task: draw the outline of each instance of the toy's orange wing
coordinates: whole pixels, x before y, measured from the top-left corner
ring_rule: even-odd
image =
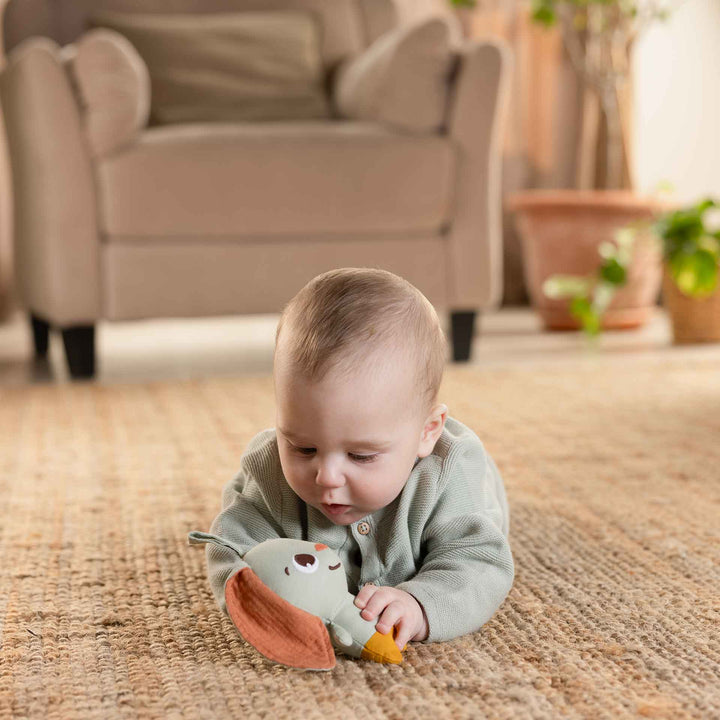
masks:
[[[328,633],[321,619],[292,605],[267,587],[249,567],[244,567],[226,583],[225,596],[228,613],[244,639],[270,660],[292,667],[310,669],[332,669],[335,665],[335,655]]]

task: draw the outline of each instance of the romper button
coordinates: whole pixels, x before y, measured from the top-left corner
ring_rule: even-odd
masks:
[[[359,523],[357,527],[358,531],[361,535],[368,535],[370,531],[370,526],[366,521],[365,523],[364,521]]]

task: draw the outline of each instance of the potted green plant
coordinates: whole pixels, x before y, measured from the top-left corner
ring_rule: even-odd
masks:
[[[637,239],[640,234],[652,233],[663,260],[663,299],[672,323],[674,342],[679,343],[720,342],[720,228],[710,229],[706,220],[707,212],[720,210],[720,203],[713,199],[706,199],[694,205],[665,212],[653,219],[622,228],[616,232],[615,243],[604,243],[599,249],[601,261],[597,271],[587,275],[553,275],[544,282],[543,291],[549,298],[568,301],[573,316],[588,335],[597,337],[603,326],[603,317],[614,297],[627,283]]]
[[[648,0],[642,4],[633,0],[532,0],[531,17],[544,26],[559,24],[565,48],[574,68],[584,85],[600,103],[607,127],[605,150],[605,187],[601,189],[581,189],[531,190],[515,194],[510,200],[510,208],[515,211],[523,247],[525,278],[530,298],[548,329],[570,329],[582,327],[577,317],[571,313],[567,300],[547,296],[541,288],[549,276],[560,274],[589,275],[595,273],[603,262],[597,248],[614,241],[617,229],[650,219],[668,206],[660,198],[639,196],[625,179],[633,166],[628,157],[630,126],[626,105],[620,101],[626,94],[632,50],[637,39],[652,22],[667,16],[667,10],[660,0]],[[602,315],[603,326],[610,328],[632,328],[643,324],[650,316],[662,283],[661,257],[655,244],[649,237],[637,237],[626,280]],[[583,139],[578,147],[594,149],[594,142]],[[583,134],[593,123],[581,122]],[[580,150],[579,163],[587,160],[586,153]],[[593,111],[586,103],[585,111]],[[581,170],[580,177],[589,174]]]
[[[663,215],[653,227],[662,242],[665,272],[663,278],[663,300],[672,322],[674,342],[679,343],[720,342],[720,292],[718,285],[720,258],[720,229],[709,229],[706,220],[708,211],[720,209],[720,204],[715,199],[706,199],[693,206],[680,209]]]
[[[511,206],[515,211],[523,249],[523,265],[527,289],[532,303],[548,330],[572,330],[582,328],[581,320],[572,312],[566,296],[546,292],[545,282],[552,276],[593,276],[602,271],[603,258],[611,257],[610,246],[617,243],[618,230],[630,226],[641,227],[668,205],[662,198],[639,198],[627,193],[604,191],[585,192],[573,191],[538,191],[524,193],[512,199]],[[603,303],[602,327],[608,329],[626,329],[639,327],[649,319],[655,306],[662,281],[661,252],[649,231],[636,234],[626,270],[626,278],[619,290]],[[622,254],[619,246],[615,253]]]
[[[603,328],[603,320],[609,306],[620,289],[627,284],[629,271],[632,261],[636,237],[636,228],[622,228],[615,233],[615,243],[604,242],[598,247],[599,263],[597,270],[587,275],[552,275],[544,281],[542,289],[545,296],[552,300],[569,302],[569,310],[571,315],[588,336],[597,337]]]

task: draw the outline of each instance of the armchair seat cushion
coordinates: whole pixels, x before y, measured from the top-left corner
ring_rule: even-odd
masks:
[[[98,161],[101,229],[106,240],[140,238],[168,239],[261,236],[309,234],[439,231],[450,218],[456,169],[455,149],[449,137],[402,135],[372,123],[343,121],[308,121],[298,122],[175,125],[146,130],[132,147]]]

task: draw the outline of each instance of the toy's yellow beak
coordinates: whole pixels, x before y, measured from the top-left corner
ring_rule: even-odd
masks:
[[[396,627],[392,631],[386,634],[382,634],[376,631],[371,637],[365,645],[360,658],[380,663],[387,663],[398,664],[402,662],[402,654],[395,643],[394,638],[396,635]]]

